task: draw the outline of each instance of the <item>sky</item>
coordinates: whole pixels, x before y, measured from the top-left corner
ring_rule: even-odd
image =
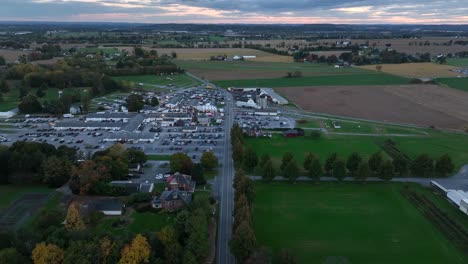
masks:
[[[0,21],[54,21],[77,22],[116,22],[159,23],[251,23],[266,24],[270,23],[293,24],[317,23],[352,24],[468,24],[468,0],[292,0],[288,1],[282,0],[0,0]]]

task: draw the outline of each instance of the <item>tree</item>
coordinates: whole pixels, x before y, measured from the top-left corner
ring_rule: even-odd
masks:
[[[303,168],[306,170],[310,170],[309,169],[313,160],[317,159],[317,158],[314,154],[310,153],[309,152],[305,159],[303,164]]]
[[[19,109],[22,113],[27,114],[37,113],[42,111],[42,107],[36,96],[32,95],[28,95],[24,97],[21,102],[18,106]]]
[[[368,162],[369,166],[370,169],[373,174],[377,174],[382,165],[383,161],[383,157],[382,152],[377,152],[373,154],[370,157]]]
[[[325,171],[329,176],[330,174],[331,176],[334,165],[334,164],[338,158],[337,153],[332,153],[327,159],[324,166]]]
[[[269,154],[263,154],[260,159],[259,165],[261,168],[265,168],[264,167],[268,161],[271,161],[271,158]]]
[[[6,80],[2,79],[0,82],[0,93],[8,93],[10,90],[9,86]]]
[[[270,181],[274,179],[275,175],[275,170],[274,168],[271,160],[270,160],[266,162],[266,163],[263,167],[262,176],[263,180],[268,181]]]
[[[43,83],[37,90],[36,92],[36,96],[39,98],[41,98],[45,96],[46,95],[46,91],[48,88],[47,84]]]
[[[346,161],[346,166],[352,177],[354,177],[358,170],[360,164],[362,160],[361,156],[358,153],[354,152],[348,157],[347,163]]]
[[[444,177],[448,174],[453,172],[455,167],[450,156],[448,154],[444,154],[436,161],[435,168],[436,175],[440,177]]]
[[[100,241],[88,241],[81,240],[77,241],[71,241],[69,246],[65,252],[64,260],[64,264],[88,264],[101,263],[101,258],[102,260],[100,245],[97,243]]]
[[[180,256],[182,252],[182,248],[178,241],[177,234],[176,230],[171,226],[165,226],[157,233],[157,237],[159,241],[163,244],[164,248],[164,257],[165,263],[180,263]]]
[[[404,158],[399,155],[393,159],[393,164],[396,175],[400,176],[406,176],[408,172],[408,161]]]
[[[128,111],[131,112],[138,112],[143,109],[144,105],[144,101],[142,96],[138,94],[130,94],[126,99],[126,103]]]
[[[149,258],[151,253],[151,249],[149,244],[146,238],[139,233],[132,241],[130,244],[125,245],[122,251],[121,258],[118,264],[130,264],[149,263]]]
[[[288,178],[291,181],[293,181],[298,177],[299,169],[295,160],[293,159],[292,161],[291,159],[284,169],[283,172],[284,177]]]
[[[191,252],[187,250],[186,250],[183,256],[182,260],[182,264],[198,264],[197,259],[196,261],[195,255]]]
[[[355,176],[355,179],[360,180],[365,180],[369,177],[371,173],[370,168],[367,161],[362,161],[359,165],[358,170]]]
[[[258,157],[256,152],[251,148],[247,148],[245,151],[243,159],[243,161],[245,169],[249,171],[254,169],[257,166],[258,162]]]
[[[229,244],[230,244],[231,251],[238,261],[242,263],[255,251],[256,245],[256,239],[255,234],[251,226],[247,221],[243,221],[235,230],[232,239]]]
[[[72,166],[71,162],[64,158],[58,158],[55,156],[50,157],[42,163],[43,178],[45,183],[50,187],[57,188],[61,186],[67,182],[70,176],[72,170]]]
[[[147,157],[145,153],[143,151],[133,148],[129,148],[125,151],[126,153],[129,164],[138,164],[142,165],[147,161]]]
[[[288,250],[281,250],[279,259],[279,263],[282,264],[295,264],[298,262],[295,259],[293,254]]]
[[[191,158],[184,153],[180,153],[173,154],[170,159],[170,167],[173,172],[178,172],[186,174],[190,174],[193,164]]]
[[[197,163],[193,165],[191,172],[192,179],[198,184],[205,184],[206,182],[205,178],[204,177],[204,171],[203,166],[199,163]]]
[[[312,132],[311,130],[311,135],[310,135],[313,140],[317,140],[320,139],[322,133],[319,131],[313,130]]]
[[[323,173],[323,171],[321,163],[319,159],[318,158],[314,158],[316,159],[312,160],[311,164],[309,167],[308,171],[308,175],[311,179],[318,180],[319,180]]]
[[[333,165],[332,176],[341,181],[342,180],[346,177],[346,165],[344,161],[340,159],[337,159],[334,163]]]
[[[290,161],[294,159],[294,157],[292,153],[293,152],[288,152],[284,153],[284,154],[282,158],[282,162],[280,168],[280,170],[284,173],[285,166],[286,167],[289,163]]]
[[[243,161],[244,151],[243,144],[238,140],[236,140],[233,145],[233,159],[236,165],[241,165]]]
[[[82,94],[80,100],[82,109],[81,107],[81,109],[83,113],[88,113],[90,109],[91,105],[91,97],[89,93],[87,92],[86,92]]]
[[[379,72],[381,72],[383,67],[382,65],[376,65],[376,70]]]
[[[84,230],[86,227],[85,223],[81,216],[81,214],[78,207],[79,206],[74,203],[72,203],[68,208],[66,219],[66,223],[65,226],[67,230]]]
[[[52,244],[47,244],[44,242],[40,242],[42,243],[37,244],[33,250],[32,253],[32,259],[34,264],[60,264],[63,262],[64,258],[64,252],[61,248],[56,245]]]
[[[208,253],[209,249],[208,236],[208,228],[207,217],[203,210],[204,209],[199,208],[194,211],[188,221],[185,230],[188,235],[186,248],[194,254],[196,258],[199,262],[203,261],[206,257]]]
[[[208,170],[212,170],[218,166],[218,159],[214,154],[212,151],[207,151],[202,154],[202,156],[200,162],[204,169]]]
[[[26,257],[22,255],[14,248],[3,248],[5,249],[0,249],[0,263],[17,264],[23,264],[28,263],[30,262],[27,257]]]
[[[394,168],[393,163],[389,160],[385,161],[384,161],[379,171],[379,175],[381,179],[387,180],[391,180],[394,176]]]
[[[432,159],[426,154],[421,154],[414,159],[411,165],[411,171],[414,176],[419,177],[432,177],[433,175],[434,167],[434,163]]]
[[[6,65],[6,61],[4,57],[5,56],[0,56],[0,66],[2,66]]]
[[[157,97],[155,96],[153,96],[150,101],[150,105],[153,107],[155,107],[159,105],[159,101]]]

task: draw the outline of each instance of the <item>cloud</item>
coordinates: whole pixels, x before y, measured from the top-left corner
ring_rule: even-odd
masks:
[[[321,0],[296,0],[292,1],[276,0],[2,0],[2,6],[0,13],[0,20],[31,20],[54,21],[102,21],[115,22],[192,23],[357,23],[361,24],[384,23],[468,23],[466,0]]]

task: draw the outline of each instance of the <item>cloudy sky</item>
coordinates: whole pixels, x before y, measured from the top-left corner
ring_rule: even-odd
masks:
[[[66,21],[89,22],[130,22],[153,23],[339,23],[374,24],[389,23],[468,24],[468,0],[292,0],[288,1],[282,0],[0,0],[0,20],[7,21]]]

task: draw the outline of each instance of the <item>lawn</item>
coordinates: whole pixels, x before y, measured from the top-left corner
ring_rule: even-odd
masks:
[[[322,183],[318,185],[306,183],[292,185],[288,183],[255,183],[256,197],[254,204],[254,226],[258,244],[270,247],[275,257],[283,249],[290,250],[299,263],[402,263],[466,263],[468,259],[457,249],[399,193],[402,184],[379,183],[375,184],[350,184]]]
[[[43,186],[28,186],[8,185],[0,185],[0,208],[4,208],[6,207],[15,200],[24,194],[29,193],[44,193],[53,192],[51,191],[53,190]]]
[[[172,225],[175,215],[171,214],[163,213],[157,213],[147,212],[141,213],[135,212],[132,216],[133,222],[126,227],[131,231],[135,233],[154,232],[158,231],[158,230],[167,225]]]
[[[179,75],[160,76],[152,75],[146,75],[126,76],[112,77],[116,80],[119,80],[132,82],[136,84],[140,83],[152,85],[165,86],[172,85],[177,88],[184,88],[198,85],[199,83],[198,81],[184,74]],[[151,89],[151,86],[146,85],[144,89]]]
[[[288,151],[292,151],[297,161],[301,168],[304,159],[307,153],[311,152],[319,156],[323,163],[329,155],[336,152],[340,158],[346,159],[353,152],[359,152],[363,157],[367,157],[376,152],[382,150],[380,146],[384,141],[391,137],[355,136],[323,135],[320,139],[314,140],[309,137],[289,138],[285,138],[280,135],[275,135],[271,138],[246,138],[246,146],[253,148],[259,156],[269,153],[278,169],[281,162],[282,155]],[[437,132],[431,132],[429,136],[409,137],[392,137],[392,140],[396,142],[398,148],[409,157],[414,158],[418,155],[425,153],[429,154],[432,158],[437,158],[444,154],[449,154],[452,158],[457,171],[462,166],[468,163],[468,135]]]
[[[333,76],[311,76],[299,78],[284,78],[262,79],[240,80],[233,80],[215,81],[216,84],[222,87],[288,87],[311,86],[325,86],[348,85],[399,85],[408,84],[409,80],[405,78],[381,73],[368,73],[366,74],[345,75]]]
[[[447,60],[447,64],[454,66],[461,67],[468,67],[468,58],[450,58],[448,59]]]
[[[464,91],[468,92],[468,77],[464,78],[440,78],[436,80],[438,83],[449,86],[449,87]]]
[[[327,120],[324,122],[327,129],[331,132],[352,133],[357,133],[372,134],[376,132],[375,128],[369,124],[352,122],[334,121],[340,125],[340,128],[335,128],[333,125],[333,121],[331,120]]]

